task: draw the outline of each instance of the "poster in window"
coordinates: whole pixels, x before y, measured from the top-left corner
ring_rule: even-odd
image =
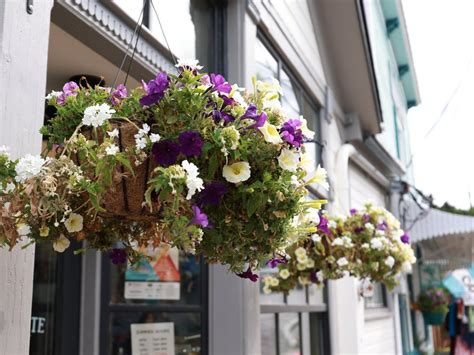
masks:
[[[179,249],[171,248],[168,244],[154,249],[152,248],[142,248],[140,251],[147,256],[135,265],[128,264],[125,276],[124,298],[129,299],[154,300],[180,300],[180,294]]]
[[[170,322],[164,323],[155,323],[131,324],[131,333],[132,355],[175,355],[174,336],[174,323]]]

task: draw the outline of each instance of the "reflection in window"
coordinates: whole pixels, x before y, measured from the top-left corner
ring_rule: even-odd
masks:
[[[288,74],[283,70],[280,77],[280,84],[282,88],[283,94],[281,98],[281,104],[288,114],[290,118],[297,118],[300,116],[301,112],[300,106],[297,97],[298,92],[291,80]]]
[[[387,306],[386,297],[386,292],[385,287],[383,284],[379,283],[373,283],[374,291],[372,297],[364,297],[365,304],[365,308],[367,309],[376,308],[382,308]]]
[[[278,63],[261,41],[257,40],[256,43],[255,53],[256,63],[256,75],[258,80],[265,81],[270,81],[274,78],[278,79]]]
[[[300,326],[300,318],[298,313],[279,313],[279,330],[278,328],[279,335],[279,344],[280,354],[295,355],[301,355]]]
[[[277,354],[276,343],[275,334],[276,336],[276,318],[275,314],[261,314],[260,318],[261,330],[261,347],[262,355],[273,355]]]

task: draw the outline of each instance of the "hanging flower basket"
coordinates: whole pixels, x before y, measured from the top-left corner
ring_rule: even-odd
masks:
[[[280,259],[277,273],[265,277],[263,290],[268,293],[274,291],[288,292],[299,285],[313,284],[322,285],[324,280],[334,280],[346,276],[352,276],[372,282],[382,282],[389,288],[393,288],[398,282],[400,272],[410,272],[412,263],[416,261],[413,250],[408,243],[408,236],[401,230],[398,220],[386,210],[367,203],[362,210],[351,209],[349,216],[332,218],[324,214],[320,217],[313,215],[311,219],[317,227],[317,231],[308,234],[286,248],[286,255]]]
[[[448,312],[448,308],[450,300],[450,294],[445,288],[441,287],[434,287],[427,289],[423,290],[419,295],[417,299],[416,305],[416,309],[422,312],[423,317],[426,324],[431,325],[440,325],[444,323],[446,316]]]
[[[253,79],[253,90],[246,91],[228,83],[222,75],[199,73],[201,67],[195,63],[180,62],[177,75],[159,73],[156,78],[129,93],[122,84],[116,88],[80,87],[72,82],[65,84],[62,91],[48,94],[49,104],[56,107],[58,113],[40,132],[48,138],[48,150],[42,157],[28,155],[18,160],[11,160],[6,149],[0,150],[0,234],[3,244],[13,247],[24,236],[35,242],[50,242],[59,253],[67,248],[71,239],[85,240],[87,247],[127,256],[132,262],[140,257],[137,247],[168,243],[186,252],[204,256],[208,262],[224,264],[241,277],[255,279],[254,269],[277,253],[283,251],[290,241],[307,233],[295,221],[325,201],[305,201],[308,184],[318,183],[326,185],[324,168],[312,172],[302,143],[314,136],[303,118],[288,117],[278,104],[280,89],[278,83],[268,84]]]

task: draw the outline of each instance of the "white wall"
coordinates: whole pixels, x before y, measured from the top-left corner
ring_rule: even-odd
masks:
[[[26,1],[0,1],[0,145],[4,144],[10,146],[15,157],[27,153],[39,153],[41,148],[41,137],[38,132],[43,120],[44,110],[44,98],[46,82],[46,68],[49,32],[50,13],[53,0],[38,0],[34,2],[33,14],[26,14]],[[22,250],[17,246],[12,253],[5,249],[0,250],[0,355],[28,355],[31,315],[34,256],[34,246]]]

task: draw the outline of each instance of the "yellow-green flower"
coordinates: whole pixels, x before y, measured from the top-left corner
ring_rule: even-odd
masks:
[[[80,215],[75,213],[71,213],[68,218],[64,223],[64,224],[66,228],[69,233],[78,232],[80,232],[83,228],[83,217]]]
[[[69,239],[64,236],[64,234],[61,234],[59,238],[53,243],[53,249],[57,252],[61,253],[65,251],[70,245],[70,243]]]
[[[250,166],[248,162],[238,162],[233,164],[224,166],[223,171],[223,177],[228,181],[235,184],[241,182],[248,180],[250,178],[251,172]]]

